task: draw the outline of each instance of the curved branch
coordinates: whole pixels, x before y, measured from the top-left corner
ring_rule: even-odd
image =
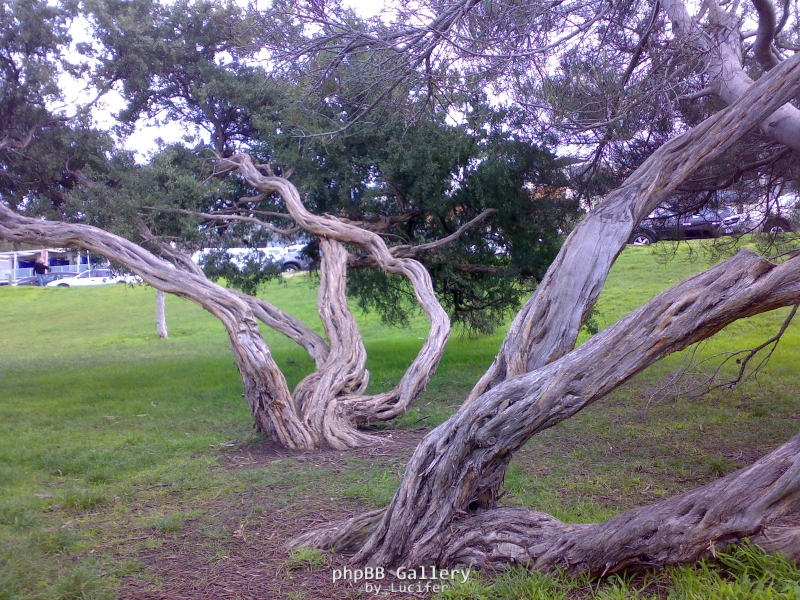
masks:
[[[483,211],[473,219],[464,224],[451,234],[445,237],[435,241],[415,246],[397,246],[392,248],[393,253],[396,252],[395,256],[403,255],[406,250],[415,254],[420,252],[432,250],[443,246],[454,241],[466,231],[488,219],[488,218],[497,214],[497,210],[489,208]]]
[[[497,213],[497,209],[486,209],[474,218],[460,227],[453,233],[443,238],[428,243],[416,245],[400,245],[394,246],[389,249],[392,256],[396,258],[413,258],[419,253],[436,249],[441,247],[454,241],[469,229],[481,223]],[[372,256],[353,256],[351,255],[348,260],[348,266],[355,268],[366,268],[378,266],[377,260]]]
[[[800,91],[800,53],[785,61],[757,82],[735,103],[684,134],[667,142],[655,152],[616,190],[611,193],[571,233],[534,294],[516,317],[493,364],[468,396],[468,403],[507,378],[533,370],[561,357],[572,349],[583,321],[599,295],[611,266],[638,222],[653,210],[679,185],[700,167],[719,157],[739,139]]]
[[[233,214],[226,215],[200,212],[183,209],[151,207],[143,207],[144,209],[153,211],[168,212],[199,217],[207,220],[226,221],[236,221],[254,224],[276,234],[286,236],[292,235],[302,230],[302,228],[298,226],[286,229],[279,228],[258,218]],[[254,213],[256,213],[260,211],[248,211]],[[284,218],[290,218],[287,214]],[[266,213],[271,215],[274,213]]]
[[[352,417],[358,422],[390,419],[404,412],[425,388],[432,377],[440,361],[450,334],[450,320],[435,295],[430,275],[421,263],[412,259],[394,257],[385,243],[377,234],[341,221],[329,215],[317,216],[307,211],[296,188],[285,178],[264,176],[245,153],[228,158],[219,158],[216,163],[217,174],[237,169],[252,186],[263,192],[276,192],[282,196],[291,215],[302,228],[315,235],[363,247],[374,257],[379,266],[387,272],[406,276],[414,288],[416,297],[431,324],[429,335],[418,354],[394,390],[373,396],[365,396],[357,394],[341,397],[340,401],[347,405]]]
[[[758,16],[757,36],[753,46],[754,56],[765,71],[769,71],[781,62],[775,57],[772,51],[772,44],[776,33],[777,25],[777,19],[774,5],[771,0],[752,0]]]
[[[33,127],[22,137],[18,137],[10,135],[6,135],[0,142],[0,151],[8,149],[21,149],[27,147],[32,140],[37,127]]]
[[[143,228],[140,233],[141,237],[145,243],[156,247],[160,256],[164,257],[177,268],[185,270],[198,276],[205,277],[205,275],[200,267],[192,261],[190,256],[167,243],[159,239],[147,228]]]
[[[229,288],[228,292],[237,295],[243,302],[247,303],[254,316],[269,327],[291,339],[306,350],[318,366],[324,362],[328,354],[328,347],[323,339],[300,320],[276,307],[267,301]],[[159,240],[150,231],[143,231],[142,236],[145,241],[157,245],[160,253],[176,266],[192,273],[200,277],[206,278],[205,272],[185,253]]]
[[[405,223],[422,214],[422,210],[417,209],[410,212],[404,213],[400,215],[382,216],[376,220],[372,221],[356,221],[348,219],[342,217],[338,217],[340,221],[344,222],[363,229],[377,233],[384,233],[399,224]]]
[[[317,367],[323,364],[329,353],[329,349],[324,339],[312,330],[304,323],[290,314],[271,304],[267,300],[246,294],[233,289],[227,289],[231,293],[236,294],[243,302],[247,303],[254,316],[269,327],[291,339],[307,351]]]
[[[318,310],[331,348],[324,363],[297,385],[293,395],[302,419],[315,431],[319,432],[327,445],[337,449],[353,448],[374,442],[372,436],[358,432],[352,423],[344,395],[363,392],[368,385],[369,373],[364,367],[367,355],[358,326],[348,306],[346,292],[346,273],[348,253],[340,242],[321,236],[320,243],[322,259],[318,297]]]
[[[199,305],[221,320],[227,331],[244,386],[244,393],[259,430],[285,447],[293,449],[309,449],[317,446],[314,436],[297,416],[294,403],[285,380],[262,337],[248,305],[235,294],[211,282],[204,276],[178,268],[130,241],[92,226],[32,219],[18,215],[0,203],[0,237],[12,241],[56,247],[82,248],[104,256],[123,265],[156,289],[185,298]]]
[[[676,32],[687,45],[702,55],[706,63],[706,73],[721,99],[730,105],[746,95],[754,83],[743,69],[737,17],[733,14],[725,13],[715,0],[709,0],[710,10],[710,20],[713,27],[714,36],[703,31],[699,24],[692,18],[687,9],[684,0],[662,0],[662,5]],[[786,103],[764,119],[760,127],[763,133],[775,140],[796,150],[800,150],[800,110],[790,104]]]
[[[783,0],[782,7],[782,17],[775,30],[775,35],[781,33],[788,21],[791,11],[791,0]]]

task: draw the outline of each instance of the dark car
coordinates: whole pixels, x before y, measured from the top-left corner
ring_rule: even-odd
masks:
[[[76,273],[68,272],[58,272],[52,273],[52,272],[43,275],[45,285],[53,281],[59,280],[61,279],[74,277]],[[24,277],[17,280],[12,284],[13,286],[30,285],[37,286],[39,285],[37,277],[33,276]]]
[[[717,210],[706,208],[689,213],[680,213],[667,209],[659,208],[642,221],[629,239],[629,243],[636,245],[646,245],[662,240],[677,240],[707,238],[716,237],[733,233],[734,229],[729,223],[734,213],[726,209]]]

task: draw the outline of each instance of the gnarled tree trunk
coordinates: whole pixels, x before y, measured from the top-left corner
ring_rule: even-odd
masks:
[[[328,215],[313,215],[306,210],[295,187],[285,179],[263,174],[247,155],[242,154],[217,161],[218,173],[237,169],[252,186],[265,193],[277,193],[281,195],[292,217],[303,229],[322,239],[325,269],[330,272],[321,283],[319,311],[331,345],[331,354],[317,372],[302,382],[297,391],[302,396],[301,405],[322,407],[321,399],[326,398],[326,411],[330,417],[322,434],[326,444],[336,447],[359,445],[372,441],[366,434],[357,434],[351,425],[390,419],[406,411],[424,390],[435,373],[450,335],[450,320],[435,295],[430,275],[421,263],[411,258],[394,256],[379,235]],[[378,266],[387,272],[406,276],[413,286],[417,300],[431,324],[429,335],[416,357],[393,390],[375,395],[362,394],[367,385],[341,384],[349,380],[365,382],[366,375],[359,357],[363,344],[344,296],[344,278],[346,274],[347,254],[337,250],[343,242],[365,249]],[[306,422],[313,423],[315,419],[306,414]],[[332,254],[330,259],[324,258],[325,251]]]
[[[583,321],[597,300],[611,266],[629,238],[635,226],[697,169],[719,157],[747,132],[770,118],[794,96],[800,71],[797,55],[781,64],[779,77],[766,77],[751,87],[727,110],[718,113],[693,129],[663,145],[626,180],[621,187],[609,194],[599,205],[570,235],[536,291],[515,318],[495,361],[467,398],[471,401],[507,378],[532,370],[559,358],[572,349]]]
[[[715,543],[725,544],[758,533],[768,521],[797,509],[800,501],[799,437],[750,468],[682,497],[625,514],[600,525],[566,525],[539,513],[495,508],[497,493],[513,453],[535,434],[575,414],[657,360],[708,337],[738,319],[800,302],[800,256],[777,266],[747,251],[667,290],[624,319],[573,350],[580,323],[597,298],[613,262],[639,220],[698,167],[716,157],[800,90],[800,54],[772,70],[730,107],[661,148],[571,234],[543,282],[512,327],[493,366],[458,412],[423,440],[409,462],[400,488],[386,511],[366,513],[347,522],[302,536],[291,543],[356,550],[355,562],[377,565],[447,565],[461,561],[492,565],[519,561],[543,568],[563,567],[603,574],[638,563],[665,565],[696,558]],[[750,505],[737,506],[740,491],[748,489]],[[621,546],[612,548],[608,541],[612,535]]]

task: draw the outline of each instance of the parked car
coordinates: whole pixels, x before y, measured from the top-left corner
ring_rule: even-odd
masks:
[[[679,213],[668,209],[658,208],[639,224],[628,242],[635,245],[646,245],[662,240],[679,240],[717,237],[725,234],[726,218],[728,222],[729,233],[733,233],[734,222],[738,223],[738,219],[730,209],[721,209],[715,210],[706,208],[690,213]]]
[[[67,278],[71,278],[75,276],[75,273],[69,272],[52,272],[43,275],[45,285],[51,282]],[[12,286],[21,286],[28,285],[37,286],[39,285],[37,275],[30,276],[21,278],[12,283]]]
[[[714,210],[706,208],[691,214],[682,215],[660,207],[641,222],[628,242],[639,246],[661,240],[689,239],[760,232],[772,234],[780,234],[800,230],[800,192],[787,191],[783,194],[778,197],[759,201],[751,204],[736,202],[736,210],[725,208]]]
[[[276,264],[282,272],[289,273],[306,270],[310,268],[312,260],[303,253],[306,244],[298,244],[286,247],[277,246],[260,248],[230,248],[222,250],[214,249],[208,249],[197,252],[191,258],[197,264],[204,264],[204,260],[211,254],[216,254],[224,251],[228,256],[231,262],[236,265],[239,270],[243,269],[249,260],[262,260]]]
[[[119,283],[135,283],[141,280],[137,277],[129,275],[120,275],[107,268],[93,268],[72,277],[54,281],[46,284],[46,287],[68,287],[91,286]]]
[[[308,256],[303,253],[305,246],[304,244],[298,244],[284,248],[285,252],[278,259],[282,265],[281,268],[283,272],[288,273],[308,270],[312,264],[312,260]]]

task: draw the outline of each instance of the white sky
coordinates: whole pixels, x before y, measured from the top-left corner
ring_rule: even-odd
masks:
[[[194,137],[203,134],[182,124],[173,122],[161,125],[150,122],[140,122],[133,133],[127,137],[123,145],[127,149],[136,153],[137,160],[144,161],[150,154],[158,149],[160,140],[167,144],[180,141],[187,136]],[[114,115],[125,106],[120,94],[112,90],[103,96],[96,104],[93,116],[97,126],[107,130],[115,124]],[[65,95],[65,105],[61,108],[68,114],[74,112],[71,108],[91,100],[93,94],[85,89],[87,84],[63,75],[61,82]],[[364,18],[369,18],[384,12],[384,0],[343,0],[343,4],[353,8]],[[89,40],[88,23],[81,18],[74,22],[70,31],[74,43]]]

